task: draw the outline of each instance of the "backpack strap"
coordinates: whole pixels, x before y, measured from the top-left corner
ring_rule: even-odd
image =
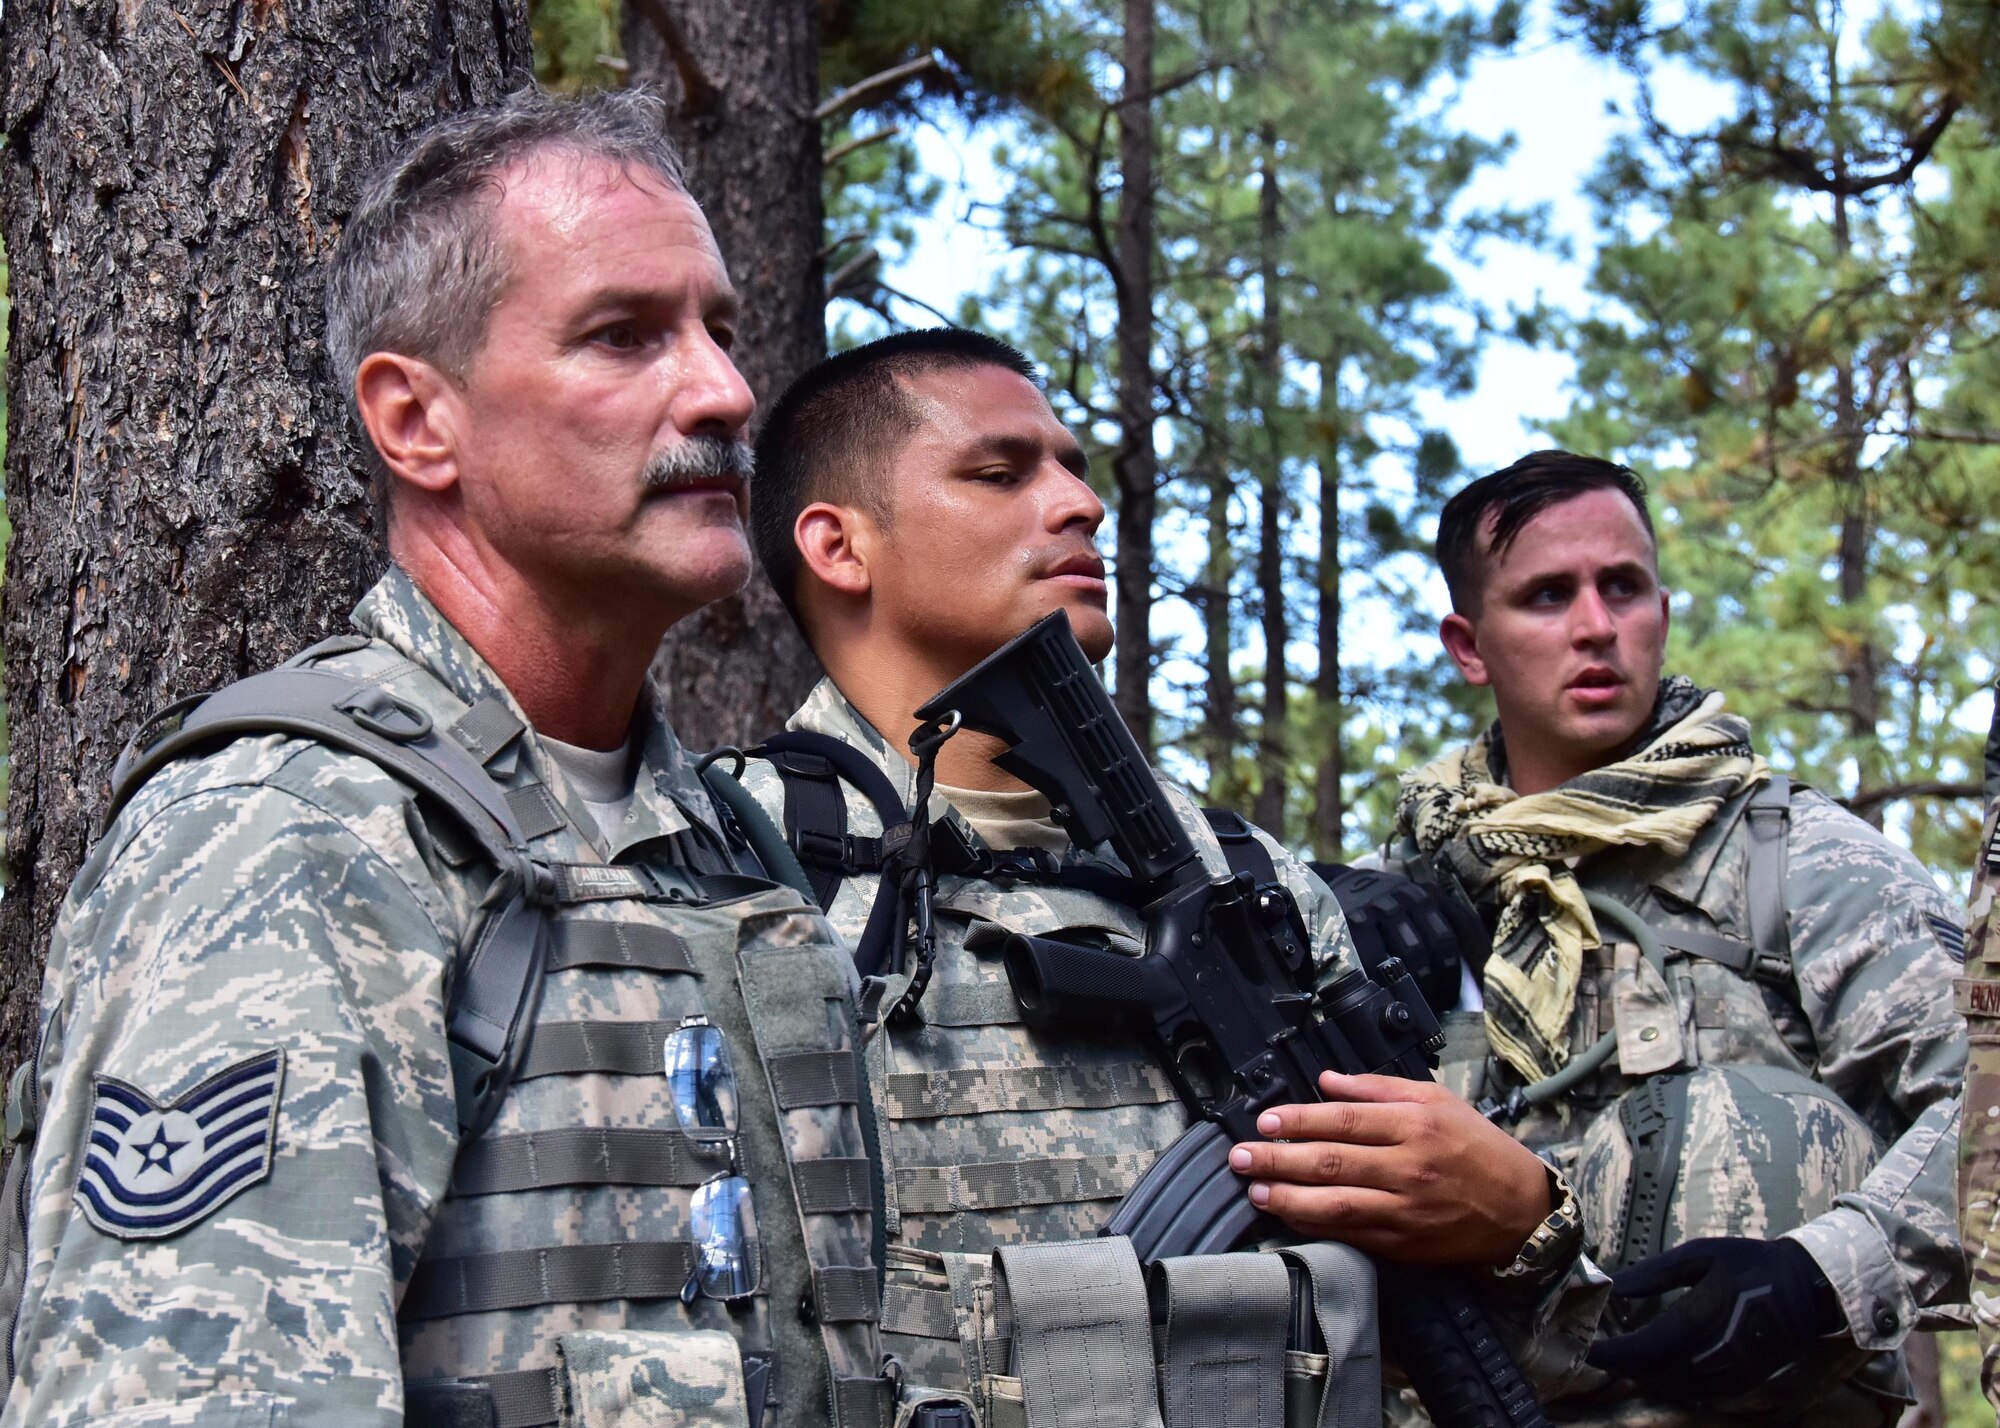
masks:
[[[1785,775],[1774,774],[1750,796],[1744,811],[1749,833],[1747,884],[1748,915],[1757,978],[1783,986],[1790,983],[1793,973],[1786,904],[1786,890],[1792,783]]]
[[[1238,875],[1248,874],[1258,886],[1277,883],[1277,871],[1269,850],[1256,838],[1251,825],[1237,813],[1226,809],[1205,807],[1199,810],[1217,839],[1231,872]]]
[[[179,701],[151,718],[114,765],[105,828],[150,776],[175,759],[212,750],[239,737],[282,733],[358,755],[438,803],[473,840],[497,875],[479,918],[457,956],[446,1008],[449,1046],[461,1135],[474,1137],[490,1122],[528,1045],[547,952],[551,905],[558,895],[555,870],[530,854],[516,810],[467,745],[436,730],[428,713],[374,684],[307,667],[307,660],[336,651],[323,644],[288,663],[209,694]],[[463,719],[475,745],[505,745],[495,732],[496,719],[484,700]]]
[[[842,881],[858,872],[880,872],[894,849],[888,843],[906,831],[910,816],[893,784],[879,767],[845,742],[817,731],[785,731],[763,742],[753,753],[769,760],[780,774],[785,790],[785,829],[788,843],[812,882],[815,897],[823,909],[830,908]],[[872,804],[885,831],[879,836],[850,835],[843,782],[859,790]]]
[[[1740,815],[1748,835],[1745,895],[1749,940],[1680,928],[1653,928],[1655,934],[1667,954],[1692,956],[1721,965],[1741,976],[1772,987],[1791,997],[1794,969],[1788,929],[1787,894],[1790,801],[1795,785],[1784,775],[1774,774],[1742,802]]]
[[[785,787],[785,841],[798,860],[822,910],[830,910],[843,882],[856,873],[882,873],[889,858],[907,842],[911,818],[890,778],[861,752],[837,738],[817,731],[793,730],[770,737],[750,752],[773,763]],[[899,879],[882,876],[862,934],[854,949],[856,968],[863,977],[879,976],[891,961],[890,950],[899,933],[903,912]],[[849,834],[844,782],[867,796],[886,832],[868,838]]]
[[[818,900],[817,887],[798,860],[785,837],[743,785],[738,776],[721,767],[721,756],[734,751],[720,750],[699,761],[699,776],[713,799],[734,824],[765,873],[808,898]]]

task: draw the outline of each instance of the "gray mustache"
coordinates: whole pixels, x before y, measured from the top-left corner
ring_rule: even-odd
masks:
[[[705,434],[692,437],[652,458],[644,473],[644,485],[647,490],[668,489],[706,479],[729,476],[746,483],[752,476],[753,454],[750,444],[740,439]]]

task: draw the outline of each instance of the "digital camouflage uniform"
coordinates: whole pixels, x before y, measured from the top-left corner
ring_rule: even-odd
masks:
[[[1968,1026],[1970,1042],[1964,1100],[1967,1110],[1959,1157],[1959,1205],[1971,1286],[1971,1307],[1981,1346],[1981,1385],[1990,1403],[2000,1412],[2000,931],[1993,919],[1996,880],[2000,880],[2000,797],[1989,801],[1975,866],[1967,944],[1966,976],[1956,982],[1956,1003]]]
[[[357,607],[358,636],[317,666],[373,681],[407,703],[460,734],[503,787],[536,855],[576,891],[558,908],[532,1043],[490,1129],[461,1146],[443,1018],[454,952],[487,878],[461,834],[370,761],[282,735],[244,738],[152,777],[116,820],[70,889],[48,961],[38,1066],[44,1116],[31,1176],[28,1287],[12,1345],[19,1368],[3,1421],[11,1425],[393,1425],[404,1421],[405,1380],[491,1376],[503,1425],[562,1422],[605,1428],[746,1423],[742,1354],[777,1352],[765,1423],[828,1423],[827,1349],[799,1313],[811,1255],[848,1421],[887,1428],[873,1323],[872,1194],[854,1094],[772,1096],[766,1075],[853,1067],[852,966],[820,916],[790,891],[738,878],[726,900],[702,900],[686,873],[730,866],[696,773],[656,709],[640,717],[638,788],[622,827],[604,838],[487,664],[395,569]],[[764,1292],[740,1304],[677,1297],[690,1276],[690,1196],[731,1157],[678,1131],[660,1048],[684,1015],[706,1012],[723,1032],[741,1093],[741,1164],[752,1186]],[[263,1170],[180,1207],[140,1192],[172,1177],[188,1123],[161,1119],[161,1145],[121,1119],[149,1104],[210,1105],[207,1077],[279,1057],[276,1109],[263,1124]]]
[[[1005,1368],[989,1360],[991,1258],[998,1247],[1093,1237],[1155,1158],[1188,1128],[1189,1116],[1147,1046],[1128,1034],[1101,1038],[1025,1027],[999,956],[1006,933],[1098,941],[1138,955],[1146,932],[1137,911],[1106,896],[1071,887],[940,874],[935,902],[937,962],[915,1026],[893,1025],[870,1041],[867,1056],[888,1189],[888,1269],[882,1323],[884,1341],[914,1383],[978,1398],[985,1378]],[[906,808],[914,797],[914,769],[827,680],[822,680],[787,726],[830,735],[863,752],[888,778]],[[1316,963],[1323,969],[1355,965],[1355,954],[1337,901],[1301,863],[1259,831],[1257,835],[1301,910]],[[827,917],[850,943],[858,942],[880,883],[877,874],[857,874],[843,880]],[[1186,794],[1166,783],[1180,819],[1211,871],[1229,870],[1210,825]],[[752,759],[742,776],[745,786],[780,828],[786,803],[782,777],[768,762]],[[865,796],[843,783],[851,835],[880,834],[881,820]],[[1567,1373],[1582,1351],[1583,1336],[1547,1335],[1547,1358]],[[1069,847],[1063,863],[1124,872],[1107,854]],[[940,794],[932,804],[974,848],[985,845]],[[1521,1325],[1556,1299],[1538,1291],[1515,1307]],[[892,1004],[904,981],[897,977],[882,1002]]]
[[[1952,1323],[1965,1291],[1951,1180],[1966,1042],[1943,991],[1959,968],[1960,913],[1912,856],[1815,791],[1796,787],[1790,800],[1783,902],[1789,931],[1790,973],[1749,976],[1705,955],[1669,954],[1667,986],[1601,921],[1605,945],[1588,950],[1571,1024],[1573,1055],[1615,1030],[1618,1054],[1555,1107],[1529,1113],[1513,1133],[1572,1172],[1595,1254],[1606,1255],[1625,1217],[1622,1145],[1611,1106],[1650,1075],[1700,1068],[1752,1068],[1752,1077],[1698,1074],[1690,1084],[1686,1145],[1703,1159],[1705,1181],[1678,1189],[1667,1244],[1698,1233],[1766,1237],[1780,1230],[1805,1245],[1833,1285],[1860,1349],[1893,1351],[1911,1331]],[[1678,860],[1657,849],[1616,847],[1584,857],[1573,869],[1579,884],[1634,909],[1663,940],[1747,949],[1754,941],[1747,895],[1749,789],[1726,802]],[[1732,1108],[1771,1079],[1755,1067],[1805,1074],[1830,1089],[1864,1122],[1877,1158],[1858,1187],[1839,1184],[1836,1164],[1851,1151],[1853,1117],[1826,1103],[1791,1097],[1806,1152],[1798,1175],[1806,1212],[1764,1203],[1759,1177],[1779,1140],[1740,1135]],[[1503,1097],[1521,1078],[1487,1053],[1479,1012],[1447,1015],[1446,1080],[1465,1095]],[[1564,1408],[1565,1420],[1639,1424],[1735,1421],[1631,1399],[1596,1409]],[[1405,828],[1382,855],[1385,868],[1436,881]]]

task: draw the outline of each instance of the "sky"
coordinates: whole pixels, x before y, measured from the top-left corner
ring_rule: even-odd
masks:
[[[1486,139],[1513,138],[1514,147],[1507,159],[1482,172],[1460,197],[1465,209],[1546,203],[1556,244],[1547,252],[1490,242],[1472,263],[1441,251],[1438,256],[1496,314],[1545,303],[1579,314],[1592,306],[1587,283],[1594,252],[1592,214],[1582,186],[1630,110],[1631,81],[1611,66],[1551,37],[1547,4],[1532,0],[1526,37],[1512,52],[1479,59],[1457,94],[1448,118],[1460,128]],[[964,221],[977,203],[997,199],[1003,184],[988,152],[995,136],[948,125],[922,127],[911,133],[925,172],[942,182],[943,194],[933,213],[914,222],[915,243],[884,267],[885,282],[945,314],[953,313],[964,295],[984,291],[1011,260],[1007,246],[980,225]],[[1421,420],[1454,438],[1469,473],[1492,470],[1549,441],[1539,423],[1565,411],[1575,364],[1563,353],[1496,339],[1485,350],[1473,390],[1456,398],[1429,393],[1419,402]],[[1350,602],[1343,623],[1350,649],[1401,643],[1395,612]],[[1687,75],[1665,79],[1659,101],[1671,118],[1697,121],[1719,110],[1720,101]],[[1192,652],[1200,642],[1193,611],[1173,600],[1155,607],[1154,637]],[[1448,608],[1443,585],[1425,563],[1411,570],[1438,616]],[[1195,666],[1170,654],[1162,672],[1170,685],[1196,680]],[[1290,659],[1294,671],[1309,671],[1313,661],[1309,629],[1301,629]],[[1375,476],[1391,489],[1404,483],[1395,458],[1385,455]],[[915,308],[903,307],[902,320],[919,324],[932,320]],[[1238,657],[1261,666],[1262,649],[1249,646]],[[1161,542],[1176,540],[1173,529],[1160,530]]]
[[[1581,188],[1621,121],[1606,105],[1628,106],[1631,82],[1612,68],[1548,37],[1546,13],[1535,13],[1527,40],[1513,51],[1477,61],[1450,114],[1457,126],[1481,137],[1513,136],[1517,146],[1506,161],[1483,172],[1461,197],[1466,208],[1545,202],[1568,253],[1530,251],[1493,243],[1475,266],[1449,260],[1459,277],[1495,310],[1531,306],[1538,298],[1574,312],[1590,307],[1587,280],[1593,251],[1591,214]],[[890,285],[950,314],[963,294],[980,290],[1007,261],[1007,250],[992,235],[962,221],[971,203],[998,196],[1000,181],[986,153],[987,138],[956,128],[925,127],[913,135],[926,171],[944,181],[945,193],[933,215],[916,223],[917,240],[905,256],[885,269]],[[1496,341],[1486,353],[1475,390],[1457,399],[1432,398],[1423,415],[1454,435],[1471,471],[1503,465],[1540,440],[1536,422],[1564,411],[1573,364],[1560,353]],[[1703,86],[1681,76],[1668,85],[1663,96],[1670,115],[1705,109]]]

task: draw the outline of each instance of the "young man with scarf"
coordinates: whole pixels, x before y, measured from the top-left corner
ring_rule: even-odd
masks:
[[[1670,615],[1642,482],[1623,466],[1546,450],[1471,484],[1445,507],[1436,548],[1454,603],[1440,636],[1465,679],[1493,691],[1499,720],[1476,740],[1405,776],[1387,865],[1468,896],[1494,934],[1483,965],[1466,968],[1447,1066],[1459,1090],[1512,1116],[1516,1135],[1571,1169],[1598,1258],[1617,1273],[1605,1331],[1590,1355],[1604,1379],[1564,1417],[1616,1421],[1894,1423],[1903,1379],[1895,1352],[1912,1330],[1942,1323],[1966,1294],[1951,1182],[1965,1039],[1948,994],[1962,940],[1957,910],[1911,856],[1824,796],[1774,776],[1722,694],[1661,673]],[[1658,1295],[1692,1287],[1663,1310]]]

